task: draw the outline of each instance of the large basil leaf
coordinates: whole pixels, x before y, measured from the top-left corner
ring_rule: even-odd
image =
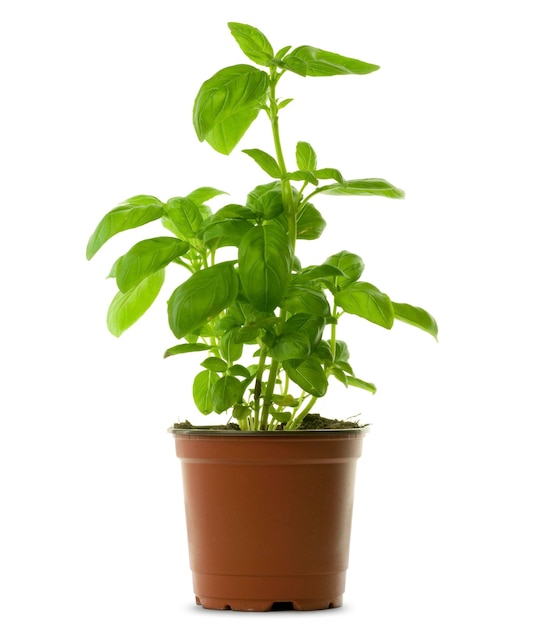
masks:
[[[361,282],[349,284],[344,290],[335,293],[335,303],[339,306],[346,312],[357,315],[369,321],[388,329],[392,327],[394,319],[394,311],[393,306],[388,296],[369,283]]]
[[[89,240],[86,253],[87,259],[91,259],[107,240],[117,233],[143,225],[162,217],[164,210],[164,204],[154,196],[140,195],[128,199],[106,214],[101,220]]]
[[[148,276],[166,266],[176,258],[185,254],[189,248],[189,244],[178,239],[170,237],[156,237],[139,242],[117,261],[115,274],[118,287],[121,292],[127,292]]]
[[[348,57],[309,46],[300,46],[294,50],[283,59],[283,65],[288,69],[302,76],[328,76],[348,74],[358,74],[363,75],[378,70],[379,66]]]
[[[200,141],[206,140],[214,149],[223,154],[229,154],[243,136],[248,128],[257,116],[263,101],[268,85],[268,74],[254,67],[242,64],[222,69],[209,79],[205,81],[199,91],[194,104],[193,119],[195,130]]]
[[[272,222],[255,227],[242,238],[239,250],[239,271],[241,282],[245,295],[254,307],[260,311],[273,311],[280,303],[289,280],[291,269],[291,254],[289,238],[284,229],[276,222]]]
[[[407,304],[396,303],[392,303],[396,319],[417,327],[432,335],[436,340],[438,333],[438,327],[434,318],[426,311],[424,309]]]
[[[165,276],[165,271],[163,268],[145,278],[134,287],[125,293],[118,292],[111,303],[107,313],[107,326],[109,330],[114,336],[118,337],[131,326],[145,313],[155,300],[163,284]]]
[[[168,317],[170,327],[175,336],[179,339],[202,326],[232,304],[236,299],[238,291],[238,277],[232,263],[224,262],[202,270],[194,274],[174,291],[168,302]]]

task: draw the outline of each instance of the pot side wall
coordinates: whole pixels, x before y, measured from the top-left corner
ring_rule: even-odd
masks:
[[[341,605],[349,553],[356,462],[362,450],[362,431],[327,433],[276,435],[235,435],[175,434],[177,456],[181,459],[182,467],[190,561],[197,602],[207,608],[228,608],[246,610],[268,610],[275,603],[291,603],[295,609],[314,609]]]

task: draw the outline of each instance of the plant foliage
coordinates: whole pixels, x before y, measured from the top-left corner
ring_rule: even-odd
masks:
[[[88,260],[115,234],[156,221],[170,234],[140,241],[114,263],[110,274],[120,289],[108,309],[108,329],[118,337],[144,314],[160,294],[166,270],[186,274],[168,299],[168,324],[179,343],[165,350],[165,357],[199,351],[207,353],[192,384],[194,403],[203,414],[227,412],[244,430],[297,429],[318,398],[326,395],[330,379],[374,393],[375,385],[357,378],[351,366],[348,345],[337,337],[338,320],[347,313],[390,330],[397,319],[437,337],[437,323],[424,309],[396,302],[374,285],[361,279],[365,264],[358,255],[342,249],[319,264],[302,268],[296,253],[298,240],[316,240],[321,236],[326,222],[311,200],[318,195],[404,197],[404,192],[383,179],[369,178],[346,180],[338,169],[320,167],[312,145],[302,140],[293,148],[296,169],[288,168],[279,133],[279,112],[293,100],[277,98],[278,83],[287,71],[306,78],[353,74],[362,75],[377,71],[379,66],[309,46],[286,47],[276,54],[264,33],[247,24],[229,23],[230,31],[246,57],[255,65],[241,64],[222,69],[202,84],[193,104],[193,122],[197,137],[222,154],[230,154],[262,111],[268,117],[272,134],[272,154],[256,147],[243,150],[267,176],[267,181],[251,190],[244,204],[226,204],[213,213],[207,203],[224,192],[207,186],[164,202],[150,195],[133,196],[103,216],[87,245]],[[231,260],[216,261],[220,248],[232,249]]]

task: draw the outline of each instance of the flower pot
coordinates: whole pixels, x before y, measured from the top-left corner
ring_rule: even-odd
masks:
[[[336,430],[337,431],[248,432],[195,429],[189,430],[173,430],[177,456],[181,458],[190,560],[196,602],[205,608],[253,611],[265,611],[278,607],[311,610],[339,607],[342,603],[349,552],[356,461],[361,453],[364,429]]]

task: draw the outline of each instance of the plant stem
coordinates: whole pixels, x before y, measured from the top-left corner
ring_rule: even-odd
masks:
[[[269,412],[272,404],[272,399],[275,388],[280,362],[272,358],[270,365],[270,370],[266,390],[263,399],[262,411],[260,424],[258,430],[267,430]]]
[[[303,419],[310,411],[317,401],[317,397],[313,396],[310,400],[306,406],[302,409],[300,413],[287,424],[286,429],[289,430],[296,430],[300,425]]]

